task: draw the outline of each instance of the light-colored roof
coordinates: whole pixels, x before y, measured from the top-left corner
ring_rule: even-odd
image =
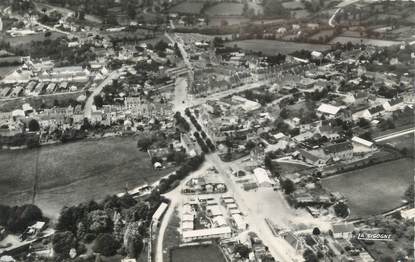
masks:
[[[36,223],[29,227],[40,230],[41,229],[43,228],[46,223],[42,221],[37,221]]]
[[[238,205],[234,203],[230,203],[232,204],[227,204],[227,208],[230,209],[237,209],[238,207]]]
[[[371,142],[369,141],[356,136],[355,135],[352,139],[352,142],[355,142],[363,145],[367,147],[371,147],[373,146],[373,142]]]
[[[194,228],[194,223],[191,221],[186,221],[182,223],[182,228],[183,230],[188,229],[193,230]]]
[[[246,222],[245,224],[244,220],[240,214],[233,214],[232,217],[234,220],[238,228],[239,229],[240,229],[244,230],[246,227]]]
[[[341,108],[339,107],[328,104],[322,103],[317,110],[318,111],[322,113],[330,114],[334,115],[338,113],[339,112]]]
[[[227,225],[225,218],[222,216],[217,216],[212,219],[215,225],[216,224],[218,226],[222,226]]]
[[[182,217],[182,221],[193,221],[194,220],[194,216],[190,214],[184,214]]]
[[[228,199],[223,199],[223,202],[227,204],[234,203],[235,203],[235,200],[232,198],[226,198]]]
[[[261,168],[255,168],[254,171],[254,175],[258,183],[258,184],[267,183],[273,184],[272,180],[269,177],[265,169]]]
[[[276,134],[275,133],[274,138],[278,140],[279,139],[286,137],[286,135],[281,132],[280,132]],[[293,119],[294,121],[294,118]]]
[[[224,234],[230,234],[231,232],[231,228],[229,227],[219,227],[217,228],[201,229],[197,230],[187,231],[183,232],[183,238],[203,237],[209,237],[209,236],[213,237]]]
[[[413,219],[415,216],[415,208],[411,208],[413,209],[402,210],[401,212],[401,216],[406,219]]]
[[[163,202],[162,202],[154,214],[153,213],[152,219],[155,220],[159,220],[164,213],[167,209],[168,208],[168,204]]]
[[[231,215],[236,214],[241,214],[241,211],[238,209],[230,209],[229,212]]]
[[[206,209],[209,210],[210,210],[210,211],[213,217],[214,216],[222,215],[222,211],[219,206],[215,205],[217,206],[210,206]]]

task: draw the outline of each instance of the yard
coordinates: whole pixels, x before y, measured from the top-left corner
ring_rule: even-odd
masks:
[[[146,152],[141,152],[137,149],[135,137],[119,137],[96,140],[84,141],[52,146],[46,146],[39,149],[27,150],[5,151],[0,152],[0,166],[2,167],[0,175],[0,204],[17,205],[31,202],[37,172],[37,191],[35,202],[47,215],[56,218],[61,208],[65,205],[72,205],[92,199],[98,200],[110,195],[125,191],[125,186],[130,189],[145,183],[153,183],[170,170],[154,171],[150,163],[149,157]]]
[[[172,249],[171,254],[171,262],[213,262],[211,261],[220,262],[225,262],[226,260],[224,256],[218,246],[214,245],[202,245],[200,246],[190,246]]]
[[[402,199],[405,191],[413,181],[414,162],[410,159],[400,159],[398,160],[383,163],[326,178],[322,180],[322,185],[330,191],[335,192],[339,192],[345,196],[348,202],[351,212],[351,217],[365,217],[378,214],[395,208],[403,204]]]
[[[329,49],[329,45],[312,44],[306,43],[289,42],[274,40],[253,39],[251,40],[234,41],[226,43],[226,45],[232,47],[236,45],[243,50],[250,51],[261,52],[266,55],[275,55],[279,53],[284,54],[289,54],[303,49],[313,51],[311,50],[319,51],[323,51]]]

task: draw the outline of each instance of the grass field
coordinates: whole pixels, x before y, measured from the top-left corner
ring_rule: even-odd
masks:
[[[410,159],[400,159],[398,160],[384,163],[330,177],[323,179],[322,183],[324,187],[333,192],[339,192],[343,194],[348,201],[351,212],[351,217],[365,217],[381,213],[397,207],[402,204],[402,198],[405,191],[414,180],[413,174],[414,170],[414,162]]]
[[[173,6],[174,7],[170,8],[170,12],[177,13],[195,14],[199,14],[203,6],[203,2],[182,2],[177,5]]]
[[[415,150],[414,140],[415,138],[413,133],[409,134],[408,134],[396,138],[387,140],[380,142],[380,144],[388,144],[394,147],[399,150],[401,150],[405,148],[407,149],[409,154],[414,154]]]
[[[171,262],[226,262],[226,261],[218,246],[214,245],[205,245],[201,246],[192,246],[177,248],[172,250],[171,255]]]
[[[55,218],[62,206],[75,204],[92,199],[98,200],[110,195],[124,191],[125,186],[132,188],[147,182],[152,183],[170,170],[154,171],[149,160],[147,153],[139,151],[136,146],[136,140],[132,137],[118,137],[98,140],[91,140],[52,146],[46,146],[39,149],[30,150],[0,151],[0,164],[1,168],[0,177],[0,203],[10,205],[27,203],[31,201],[33,192],[36,166],[38,167],[38,176],[37,191],[35,203],[48,215]]]
[[[55,32],[51,32],[51,36],[45,37],[45,33],[42,32],[31,35],[14,37],[7,36],[3,37],[3,40],[10,43],[11,46],[27,45],[28,44],[32,41],[43,41],[47,39],[55,39],[66,35],[62,34],[64,33]]]
[[[19,67],[17,66],[6,66],[4,67],[0,67],[0,79],[4,78],[6,76],[11,73],[16,69]]]
[[[207,9],[205,13],[208,15],[213,16],[237,16],[242,15],[243,11],[243,4],[241,3],[219,3],[214,5]]]
[[[360,44],[361,42],[366,45],[370,45],[382,47],[390,46],[402,43],[398,41],[381,40],[375,39],[362,38],[354,37],[338,36],[340,37],[336,37],[329,42],[333,44],[334,44],[338,42],[344,44],[348,42],[350,42],[354,44]]]
[[[232,47],[236,44],[240,48],[246,51],[253,51],[257,52],[261,51],[264,55],[274,55],[279,53],[284,54],[289,54],[295,51],[301,50],[303,49],[313,51],[311,50],[322,51],[329,49],[329,45],[312,44],[306,43],[287,42],[275,40],[252,39],[252,40],[233,41],[226,43],[226,45]]]

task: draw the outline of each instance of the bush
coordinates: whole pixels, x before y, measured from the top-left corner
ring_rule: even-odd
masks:
[[[56,253],[61,257],[65,258],[69,256],[69,250],[75,246],[75,239],[73,233],[69,231],[64,231],[66,232],[58,232],[53,235],[52,242],[53,248],[55,253]]]
[[[115,255],[117,250],[120,246],[120,244],[115,240],[111,234],[105,233],[103,234],[99,234],[92,248],[93,251],[102,255],[107,256],[111,256]]]
[[[28,226],[32,225],[36,222],[43,219],[42,212],[37,206],[33,205],[26,205],[22,206],[18,206],[12,207],[4,206],[0,206],[0,225],[3,225],[8,230],[14,233],[20,233],[24,231]]]
[[[289,179],[285,179],[287,180],[283,180],[281,186],[284,191],[285,194],[290,194],[295,191],[295,184]]]
[[[334,207],[334,209],[336,216],[345,218],[346,217],[349,215],[348,207],[345,203],[341,202],[338,202]]]
[[[87,244],[91,243],[94,239],[95,241],[96,235],[97,234],[90,233],[86,233],[83,239],[85,240],[83,241]]]
[[[109,232],[112,228],[112,222],[111,220],[105,211],[101,210],[94,210],[88,214],[88,219],[89,229],[91,232],[100,233]]]

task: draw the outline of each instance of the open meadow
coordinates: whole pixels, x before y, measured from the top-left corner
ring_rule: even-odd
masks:
[[[35,34],[30,35],[13,37],[7,36],[1,36],[0,39],[1,39],[6,42],[10,43],[11,46],[24,46],[28,48],[30,48],[30,42],[35,41],[43,41],[47,39],[51,39],[52,40],[65,36],[63,33],[56,32],[54,31],[48,36],[46,36],[44,32],[39,32]]]
[[[0,151],[0,164],[1,168],[0,177],[0,204],[17,205],[31,202],[34,188],[38,188],[34,202],[48,215],[55,218],[64,205],[72,205],[93,199],[98,200],[108,195],[112,195],[124,191],[126,186],[130,189],[145,183],[152,183],[172,170],[165,170],[157,171],[153,170],[148,154],[137,149],[135,137],[118,137],[96,140],[82,141],[72,143],[48,146],[30,150]],[[37,184],[35,183],[37,172]]]
[[[218,3],[208,8],[205,13],[210,16],[237,16],[242,15],[243,11],[243,6],[245,6],[241,3]]]
[[[177,13],[192,14],[199,14],[201,11],[203,7],[203,2],[196,2],[184,1],[186,2],[182,2],[170,8],[169,12]]]
[[[356,37],[338,36],[331,40],[330,43],[333,44],[338,43],[345,44],[349,42],[353,44],[360,44],[377,46],[381,47],[385,47],[394,45],[402,43],[399,41],[394,41],[386,40],[372,39]]]
[[[250,40],[233,41],[225,44],[227,46],[234,47],[232,46],[236,45],[244,51],[248,51],[261,52],[266,55],[275,55],[279,53],[282,54],[289,54],[300,50],[319,51],[323,51],[328,49],[331,47],[328,45],[315,44],[305,43],[289,42],[274,40],[252,39]]]
[[[345,196],[348,201],[348,204],[351,211],[351,217],[366,217],[388,211],[398,207],[404,203],[402,201],[405,191],[414,180],[413,174],[414,170],[414,163],[412,159],[400,159],[393,161],[387,162],[329,177],[322,179],[322,186],[333,192],[339,192]]]

